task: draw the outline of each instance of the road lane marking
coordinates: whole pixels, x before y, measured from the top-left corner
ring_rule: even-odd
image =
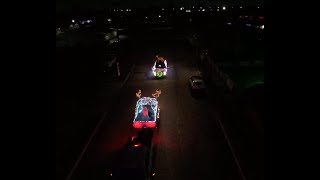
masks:
[[[242,179],[245,180],[246,180],[245,176],[243,172],[237,157],[236,156],[235,152],[232,146],[227,134],[223,125],[220,119],[221,118],[216,117],[219,116],[215,113],[216,118],[218,121],[220,126],[227,141],[229,147],[232,153],[233,157],[234,158],[240,174]]]
[[[216,113],[214,113],[216,118],[217,119],[222,130],[226,140],[227,140],[228,145],[232,153],[234,159],[238,168],[240,175],[243,180],[246,180],[245,176],[239,162],[237,157],[236,156],[235,152],[227,134],[223,125],[220,119]],[[201,75],[201,70],[200,72],[199,67],[197,67],[199,75],[200,73]]]
[[[93,138],[97,132],[101,125],[104,121],[105,120],[107,115],[110,112],[104,112],[101,119],[99,121],[94,130],[91,134],[80,155],[75,164],[72,168],[66,179],[66,180],[70,180],[79,164],[82,159],[83,156],[87,150],[87,149]],[[127,76],[125,80],[122,84],[118,92],[119,92],[126,83],[128,79],[131,74],[131,73],[135,67],[135,64],[133,64],[133,65],[130,70],[130,71]],[[117,93],[116,95],[118,95]]]
[[[106,117],[106,115],[109,113],[105,112],[104,112],[101,119],[100,120],[96,126],[94,130],[89,139],[85,145],[80,155],[75,164],[71,170],[67,178],[66,179],[66,180],[70,180],[74,172],[78,166],[89,145],[91,142],[97,131],[100,127],[102,123]]]

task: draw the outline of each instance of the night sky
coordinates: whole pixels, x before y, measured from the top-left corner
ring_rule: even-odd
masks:
[[[109,7],[147,7],[156,6],[163,7],[170,6],[193,5],[249,5],[263,5],[265,0],[56,0],[56,7],[57,11],[69,11],[76,7],[79,8],[97,9],[98,10],[103,9]]]

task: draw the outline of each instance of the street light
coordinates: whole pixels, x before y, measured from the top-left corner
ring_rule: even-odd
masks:
[[[226,10],[226,7],[224,6],[221,8],[224,10]]]

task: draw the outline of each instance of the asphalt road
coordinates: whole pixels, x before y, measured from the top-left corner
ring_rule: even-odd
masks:
[[[132,42],[132,60],[136,65],[125,85],[120,90],[120,95],[113,103],[115,104],[109,109],[105,109],[105,115],[100,126],[71,177],[71,179],[77,180],[108,179],[108,168],[112,166],[114,154],[123,147],[126,142],[129,135],[133,132],[132,127],[132,123],[136,101],[135,93],[137,89],[141,89],[144,96],[149,96],[157,89],[161,89],[162,93],[159,98],[159,102],[161,109],[161,123],[157,131],[156,143],[157,147],[156,160],[155,164],[156,168],[156,173],[155,180],[200,179],[217,179],[222,180],[231,179],[233,180],[242,179],[236,163],[220,125],[219,120],[218,104],[213,100],[220,95],[215,93],[209,98],[195,98],[191,96],[187,83],[190,76],[198,73],[195,64],[195,57],[191,50],[186,48],[180,36],[167,36],[165,32],[154,36],[157,39],[150,39],[150,37],[138,38]],[[170,68],[166,79],[155,80],[151,78],[151,73],[150,69],[153,63],[153,58],[156,52],[162,53],[167,59]]]

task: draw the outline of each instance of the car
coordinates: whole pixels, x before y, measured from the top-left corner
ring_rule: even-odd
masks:
[[[136,104],[134,120],[133,121],[133,126],[135,129],[148,128],[157,128],[157,125],[160,119],[160,106],[158,105],[158,101],[157,99],[161,93],[161,90],[157,90],[153,95],[152,93],[153,97],[141,97],[141,90],[139,90],[139,92],[135,95],[139,98]]]
[[[155,174],[154,167],[154,163],[155,157],[153,151],[153,145],[152,141],[153,131],[144,130],[139,132],[137,136],[133,136],[129,137],[128,143],[120,152],[115,160],[114,164],[109,173],[110,179],[119,180],[129,179],[132,180],[150,180]]]
[[[206,88],[203,78],[200,76],[191,76],[189,79],[189,86],[192,92],[205,92]]]
[[[167,76],[167,71],[168,67],[167,64],[167,60],[163,59],[164,58],[160,58],[156,60],[152,68],[152,72],[154,77],[158,78],[162,78]]]

